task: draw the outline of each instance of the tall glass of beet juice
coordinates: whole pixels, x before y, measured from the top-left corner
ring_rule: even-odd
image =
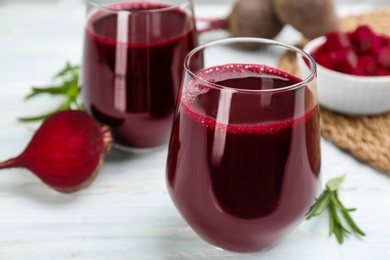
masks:
[[[186,54],[197,45],[196,30],[194,21],[192,0],[134,0],[119,1],[99,0],[88,0],[87,19],[85,29],[84,50],[81,81],[84,103],[88,111],[99,121],[111,127],[117,147],[132,150],[142,150],[160,146],[168,142],[172,121],[175,103],[183,74],[183,64]]]
[[[263,250],[273,246],[305,218],[319,191],[320,159],[320,140],[319,113],[316,92],[316,68],[314,60],[307,54],[297,48],[271,40],[250,38],[232,38],[212,42],[196,48],[186,56],[184,77],[176,108],[167,162],[167,182],[170,195],[179,212],[198,235],[216,247],[231,251],[248,252]],[[279,56],[287,51],[305,58],[311,69],[308,74],[299,75],[286,72],[278,67]],[[258,51],[249,52],[236,48],[237,44],[259,45]]]

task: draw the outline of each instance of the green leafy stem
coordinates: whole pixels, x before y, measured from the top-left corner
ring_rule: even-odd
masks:
[[[352,233],[362,236],[366,235],[357,225],[350,215],[350,212],[356,211],[356,208],[346,208],[340,200],[338,194],[338,190],[341,184],[345,177],[345,175],[329,180],[326,184],[326,188],[323,192],[319,197],[316,202],[311,208],[308,214],[307,219],[317,216],[321,214],[328,208],[329,214],[329,235],[334,234],[341,245],[344,241],[344,237]],[[346,228],[344,222],[348,223],[350,230]],[[342,216],[345,221],[342,221]]]
[[[83,110],[83,105],[78,101],[78,97],[80,92],[80,88],[78,84],[79,78],[79,71],[80,67],[77,65],[71,65],[68,61],[65,67],[56,74],[52,79],[52,84],[46,86],[38,87],[32,87],[31,92],[24,98],[27,100],[39,95],[43,94],[47,94],[61,96],[66,97],[62,104],[54,110],[43,114],[31,117],[23,117],[19,118],[20,121],[27,122],[44,120],[51,115],[59,111],[72,109]]]

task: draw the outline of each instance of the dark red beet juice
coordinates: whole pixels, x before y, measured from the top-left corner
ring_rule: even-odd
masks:
[[[193,19],[182,10],[161,3],[125,3],[109,6],[109,9],[102,9],[91,16],[86,26],[82,81],[83,94],[85,107],[98,121],[111,126],[116,144],[131,148],[144,148],[162,145],[168,141],[171,126],[174,107],[183,72],[183,63],[185,56],[196,44],[196,38]]]
[[[273,68],[257,65],[230,64],[201,71],[198,76],[221,86],[256,90],[265,89],[282,89],[277,92],[265,94],[255,94],[249,91],[243,92],[221,90],[195,80],[188,80],[183,86],[180,102],[177,109],[169,150],[167,169],[168,187],[172,198],[176,206],[186,220],[201,237],[218,247],[235,251],[257,251],[271,246],[290,231],[302,220],[315,200],[319,187],[320,153],[319,113],[316,99],[307,85],[293,90],[282,90],[283,87],[300,82],[298,78]]]

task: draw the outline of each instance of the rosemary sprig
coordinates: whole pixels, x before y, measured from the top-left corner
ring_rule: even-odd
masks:
[[[58,107],[52,111],[48,112],[44,114],[30,117],[22,117],[18,119],[24,122],[39,121],[44,119],[56,112],[63,110],[74,109],[83,110],[83,106],[79,103],[78,98],[80,92],[80,88],[78,84],[79,78],[79,65],[71,65],[68,61],[65,67],[57,73],[55,75],[52,79],[52,84],[46,86],[38,87],[32,87],[31,92],[24,98],[27,100],[39,95],[44,94],[57,95],[64,96],[65,98],[64,102]]]
[[[366,235],[356,224],[352,218],[349,213],[355,211],[355,208],[347,208],[343,205],[338,196],[338,190],[341,184],[345,177],[345,175],[329,180],[326,184],[326,188],[311,208],[308,214],[307,219],[317,216],[321,214],[328,208],[329,214],[329,237],[333,234],[335,235],[339,243],[342,244],[346,236],[352,233],[362,236]],[[343,223],[340,217],[340,212],[341,215],[349,226],[351,230],[347,229]]]

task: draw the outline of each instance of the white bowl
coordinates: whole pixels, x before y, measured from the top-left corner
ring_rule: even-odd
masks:
[[[390,76],[355,76],[331,70],[322,66],[317,63],[317,77],[318,99],[321,106],[333,111],[349,115],[372,115],[379,114],[390,111]],[[311,54],[314,50],[325,42],[326,38],[323,36],[312,40],[305,45],[303,49],[307,53]],[[298,66],[302,74],[309,71],[308,65],[304,61],[300,55],[298,55]]]

